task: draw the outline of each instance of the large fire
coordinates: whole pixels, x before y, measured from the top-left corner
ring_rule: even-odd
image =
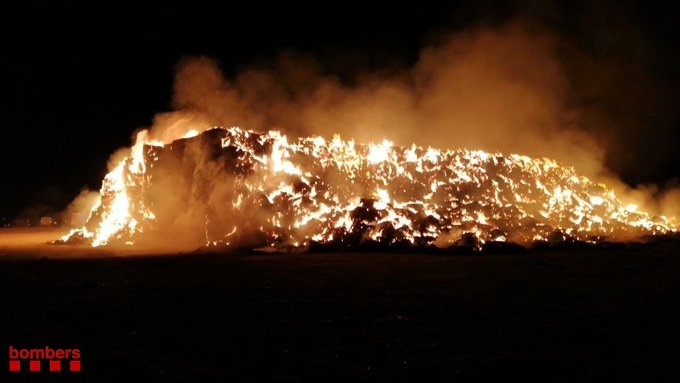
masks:
[[[677,221],[673,218],[651,216],[632,205],[625,207],[605,185],[595,183],[553,160],[466,150],[441,150],[416,146],[400,147],[387,140],[377,144],[358,144],[336,136],[329,140],[317,136],[290,141],[276,130],[264,134],[237,128],[215,128],[202,133],[191,131],[181,139],[166,143],[150,141],[145,130],[139,134],[129,156],[122,160],[104,179],[99,200],[92,209],[87,224],[63,237],[66,242],[84,241],[95,247],[114,244],[134,245],[151,233],[160,233],[173,218],[160,205],[157,196],[163,193],[178,193],[193,200],[210,199],[197,214],[204,217],[200,245],[305,248],[312,244],[333,245],[345,248],[370,242],[387,246],[429,246],[446,247],[465,243],[477,248],[490,241],[512,242],[526,245],[536,241],[577,240],[591,242],[606,240],[626,240],[646,235],[666,234],[677,230]],[[170,172],[181,178],[170,190],[161,190],[160,181]],[[201,152],[201,156],[187,155],[191,152]],[[211,193],[218,187],[226,191]]]

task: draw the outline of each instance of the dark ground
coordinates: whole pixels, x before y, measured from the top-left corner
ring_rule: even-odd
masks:
[[[408,381],[507,380],[514,378],[539,378],[545,381],[577,381],[599,378],[616,381],[670,380],[680,375],[680,250],[677,244],[656,244],[634,250],[533,253],[521,255],[463,256],[365,254],[249,255],[197,255],[130,257],[111,257],[101,253],[90,257],[33,257],[36,253],[8,250],[0,252],[0,337],[5,354],[9,345],[23,347],[81,348],[83,369],[78,376],[64,371],[59,377],[93,382],[147,379],[151,381],[229,381],[258,380]],[[55,381],[55,373],[21,373],[13,376],[27,378],[40,374]],[[3,367],[0,376],[9,374]]]

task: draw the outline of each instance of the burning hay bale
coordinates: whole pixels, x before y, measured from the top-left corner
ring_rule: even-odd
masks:
[[[165,145],[148,143],[142,133],[132,151],[103,181],[100,201],[93,209],[86,225],[64,237],[65,241],[86,241],[94,246],[179,240],[183,239],[198,245],[249,248],[325,248],[349,249],[370,247],[389,249],[457,246],[474,249],[503,247],[502,243],[527,244],[537,241],[557,242],[576,241],[595,243],[607,239],[621,240],[673,232],[677,227],[675,221],[626,208],[610,190],[549,159],[534,159],[524,156],[464,150],[443,151],[432,148],[395,146],[387,140],[379,144],[358,144],[335,137],[329,141],[321,137],[311,137],[289,142],[287,137],[273,131],[263,134],[236,128],[216,128],[190,138],[181,139]]]

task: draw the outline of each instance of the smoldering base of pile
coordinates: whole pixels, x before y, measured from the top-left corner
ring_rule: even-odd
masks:
[[[443,248],[432,245],[415,245],[406,241],[397,243],[383,244],[378,241],[368,240],[350,245],[341,243],[320,243],[312,241],[308,247],[284,247],[241,248],[221,246],[200,247],[194,253],[232,253],[254,255],[262,255],[356,253],[425,254],[444,256],[467,255],[506,255],[536,253],[542,253],[548,251],[560,252],[583,251],[600,251],[605,252],[638,251],[642,249],[652,250],[657,247],[670,245],[680,247],[680,232],[662,235],[651,236],[644,236],[633,242],[614,242],[603,240],[592,243],[569,238],[560,240],[546,241],[536,241],[526,246],[510,242],[504,242],[492,241],[481,244],[476,243],[471,237],[464,238],[457,244]]]
[[[595,251],[634,251],[666,245],[676,246],[680,247],[680,232],[657,235],[645,235],[632,242],[618,242],[608,241],[604,238],[593,238],[592,242],[583,241],[563,235],[560,231],[556,231],[547,241],[535,241],[525,246],[512,242],[488,241],[482,244],[473,234],[467,234],[452,245],[447,247],[439,247],[429,244],[415,244],[405,240],[388,243],[374,240],[348,237],[333,242],[325,243],[313,241],[306,247],[286,246],[258,247],[230,246],[222,245],[202,246],[190,253],[197,254],[207,254],[211,253],[263,255],[276,254],[337,253],[376,253],[449,255],[501,255],[522,254],[536,252],[554,251],[561,252],[590,250]],[[82,245],[87,243],[86,239],[81,236],[73,236],[66,240],[58,240],[48,243],[54,245]]]

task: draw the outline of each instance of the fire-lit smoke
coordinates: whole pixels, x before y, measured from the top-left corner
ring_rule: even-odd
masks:
[[[257,131],[278,130],[297,136],[323,135],[328,137],[338,133],[361,142],[377,142],[388,137],[397,144],[429,145],[441,148],[472,148],[523,153],[533,156],[550,156],[592,174],[600,170],[603,148],[579,127],[578,114],[567,105],[568,82],[557,57],[557,45],[548,35],[530,31],[517,24],[511,24],[499,29],[482,28],[447,38],[422,50],[419,60],[414,66],[392,74],[368,73],[361,75],[354,85],[346,85],[333,75],[324,75],[312,59],[290,53],[281,55],[275,64],[268,67],[252,67],[241,72],[232,80],[225,79],[217,63],[207,58],[187,59],[178,65],[173,104],[177,112],[159,115],[151,135],[162,140],[181,137],[177,132],[193,126],[200,131],[212,126],[239,126]]]
[[[608,146],[586,128],[582,111],[570,101],[571,84],[560,61],[558,40],[547,31],[515,22],[498,28],[481,28],[444,38],[423,49],[417,62],[411,68],[361,74],[349,84],[326,72],[312,58],[284,52],[274,64],[249,67],[227,80],[214,60],[202,57],[186,59],[178,63],[172,112],[157,114],[152,129],[142,132],[125,160],[116,159],[102,187],[102,195],[87,226],[78,233],[98,246],[118,237],[135,243],[130,233],[146,232],[145,238],[161,238],[164,244],[190,247],[215,242],[230,242],[229,236],[257,238],[256,231],[265,237],[257,245],[286,237],[275,244],[298,245],[327,237],[336,228],[337,218],[367,204],[387,204],[387,216],[374,217],[376,222],[391,224],[393,229],[409,214],[440,219],[427,234],[420,229],[401,235],[415,243],[416,237],[449,238],[445,243],[454,243],[467,233],[476,235],[481,240],[509,239],[525,243],[557,232],[580,239],[663,232],[672,228],[672,222],[633,211],[651,209],[653,214],[677,213],[678,193],[628,188],[602,166]],[[276,159],[277,150],[269,146],[261,152],[251,153],[253,145],[243,145],[238,149],[254,158],[243,159],[243,167],[263,166],[244,176],[215,162],[216,153],[203,145],[188,145],[175,160],[166,160],[156,173],[146,173],[152,164],[144,145],[168,146],[178,139],[195,136],[214,126],[240,126],[247,134],[269,137],[277,130],[285,134],[284,148],[299,137],[321,136],[330,141],[337,134],[356,143],[379,143],[388,138],[393,146],[381,161],[396,169],[408,167],[405,151],[417,144],[418,159],[434,153],[441,171],[463,153],[478,153],[482,166],[469,159],[459,161],[464,173],[416,175],[412,183],[438,189],[403,192],[394,189],[392,182],[405,182],[395,175],[359,182],[344,172],[326,174],[327,166],[306,164],[325,159],[312,156],[300,162]],[[308,214],[296,208],[271,214],[258,203],[240,213],[234,212],[239,187],[274,198],[275,190],[291,204],[300,193],[291,179],[273,185],[270,170],[316,182],[344,189],[343,201],[323,200],[331,215],[319,214],[326,222],[320,230],[289,228],[291,222],[306,219]],[[540,190],[551,183],[540,197],[512,193],[512,197],[489,197],[499,186],[483,190],[452,191],[445,187],[462,186],[475,171],[490,172],[489,161],[502,168],[501,174],[513,182],[512,168],[558,168],[559,178],[529,172],[525,180]],[[520,233],[499,221],[528,216],[546,227]],[[490,212],[480,207],[451,215],[466,197],[495,208]],[[379,169],[360,167],[372,162],[370,146],[360,146],[366,153],[357,155],[361,164],[349,172]],[[552,207],[523,210],[521,201],[534,199]],[[581,174],[597,182],[606,180],[616,192],[582,179]],[[576,173],[550,160],[531,160],[526,157],[546,157],[576,169]],[[500,212],[494,209],[511,209],[504,204],[515,204],[523,213]],[[439,190],[446,195],[433,202],[424,197]],[[372,229],[362,233],[377,241],[381,234]],[[491,187],[478,179],[467,187]],[[444,152],[462,148],[484,152]],[[342,221],[346,230],[351,232],[352,222]],[[286,154],[296,156],[298,149],[288,148]],[[336,167],[355,166],[341,162]],[[560,199],[559,209],[551,204]],[[408,205],[420,201],[420,208]],[[630,228],[644,228],[639,233]]]

